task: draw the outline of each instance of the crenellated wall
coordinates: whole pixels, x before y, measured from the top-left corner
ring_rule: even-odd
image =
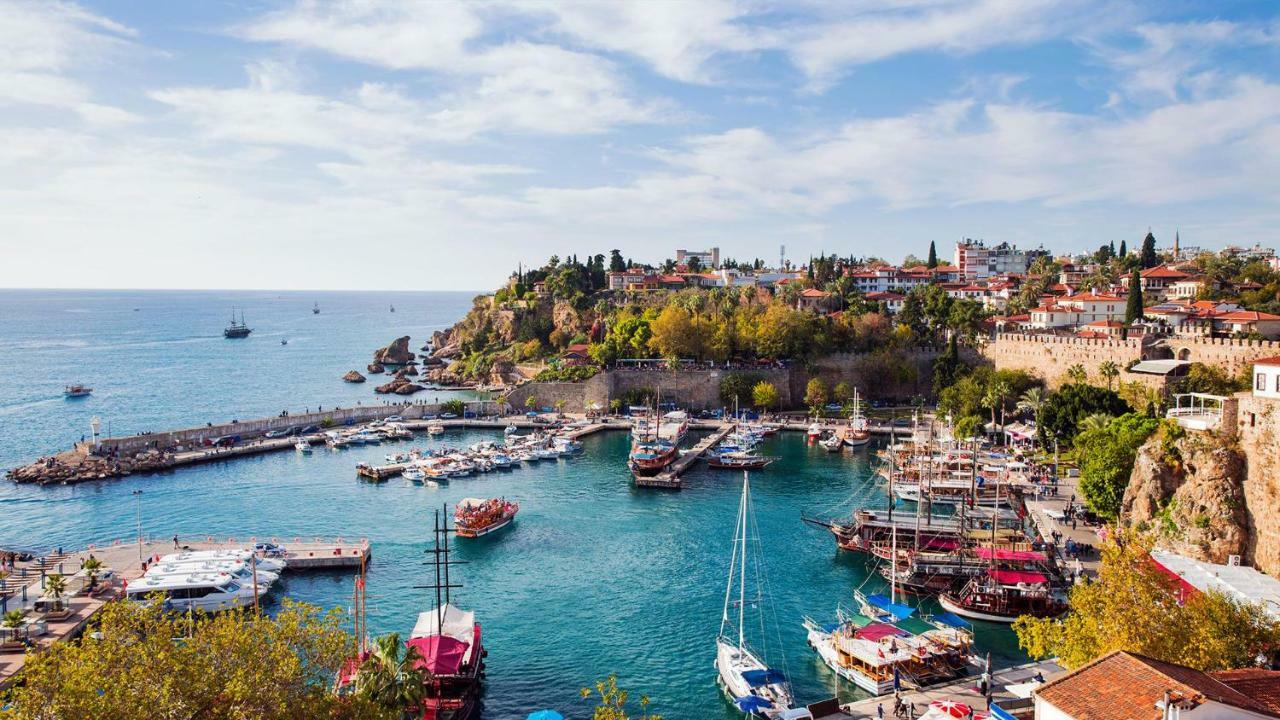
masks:
[[[1141,339],[1103,339],[1009,333],[1000,333],[983,345],[979,353],[998,368],[1023,370],[1043,377],[1050,386],[1057,386],[1066,382],[1067,369],[1076,364],[1082,365],[1093,373],[1101,363],[1109,360],[1124,368],[1134,361],[1142,359],[1143,345]],[[1125,376],[1125,380],[1137,379],[1139,376]]]
[[[1280,341],[1254,340],[1241,340],[1225,338],[1183,338],[1171,337],[1164,339],[1162,344],[1172,352],[1172,357],[1210,365],[1220,366],[1233,375],[1237,374],[1257,359],[1280,355]]]

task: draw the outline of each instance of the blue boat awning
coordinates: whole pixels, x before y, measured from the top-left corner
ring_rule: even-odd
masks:
[[[940,623],[953,627],[961,629],[968,629],[971,625],[969,622],[951,612],[943,612],[932,615],[932,619]]]
[[[786,679],[785,675],[780,671],[773,669],[763,669],[761,670],[747,670],[742,673],[743,680],[747,682],[750,687],[754,688],[772,684],[785,683]]]
[[[750,713],[759,710],[773,707],[773,703],[768,699],[753,695],[747,695],[736,699],[735,704],[741,711]]]
[[[892,602],[889,598],[881,594],[873,594],[866,597],[870,604],[892,614],[896,619],[900,621],[912,616],[915,612],[914,608]]]

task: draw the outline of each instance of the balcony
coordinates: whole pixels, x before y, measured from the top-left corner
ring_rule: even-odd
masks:
[[[1227,397],[1202,393],[1186,393],[1174,395],[1174,407],[1167,410],[1166,417],[1175,420],[1182,428],[1190,430],[1209,431],[1218,429],[1222,423],[1224,403]]]

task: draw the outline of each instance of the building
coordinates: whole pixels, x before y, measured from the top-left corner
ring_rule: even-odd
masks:
[[[901,294],[890,292],[872,292],[865,295],[865,299],[870,302],[876,302],[881,304],[887,314],[896,314],[900,311],[905,300],[905,296]]]
[[[1051,300],[1031,310],[1028,326],[1035,329],[1047,329],[1076,328],[1100,321],[1124,321],[1126,306],[1125,299],[1117,296],[1091,293],[1081,293]]]
[[[1176,283],[1184,281],[1190,277],[1188,274],[1163,264],[1140,271],[1139,283],[1144,295],[1144,299],[1150,301],[1160,301],[1169,297],[1169,288]],[[1129,275],[1125,274],[1121,279],[1122,283],[1127,286]]]
[[[652,275],[648,272],[639,268],[632,268],[625,271],[611,271],[607,273],[607,285],[610,290],[649,289],[646,282]]]
[[[720,261],[720,252],[718,247],[713,247],[708,250],[704,251],[680,249],[676,249],[676,265],[687,267],[691,259],[696,258],[701,268],[710,270],[719,267]]]
[[[1178,582],[1181,592],[1180,602],[1199,592],[1218,591],[1240,602],[1257,604],[1273,616],[1280,619],[1280,580],[1249,566],[1240,564],[1238,556],[1233,556],[1234,561],[1224,564],[1201,561],[1167,551],[1153,550],[1150,555],[1153,565]]]
[[[592,363],[589,353],[589,346],[586,344],[570,344],[560,356],[561,365],[568,367],[584,366]]]
[[[798,310],[807,310],[825,313],[831,309],[832,301],[832,294],[825,291],[813,288],[807,288],[797,295],[797,302],[796,306]]]
[[[1254,720],[1280,717],[1273,708],[1227,683],[1232,680],[1254,683],[1254,695],[1265,685],[1273,693],[1277,679],[1262,680],[1250,675],[1236,678],[1226,675],[1220,678],[1205,672],[1123,651],[1115,651],[1040,685],[1033,691],[1034,713],[1036,720],[1183,720]]]
[[[1280,357],[1272,357],[1253,361],[1253,396],[1280,400]]]
[[[1020,274],[1025,273],[1036,258],[1049,253],[1042,249],[1027,251],[1019,250],[1016,246],[1004,243],[988,247],[981,241],[966,239],[956,244],[954,262],[960,276],[970,280],[984,280],[994,275],[1015,273]]]
[[[1235,310],[1230,312],[1219,314],[1213,317],[1215,333],[1226,336],[1245,335],[1257,335],[1269,340],[1280,338],[1280,316],[1256,311],[1240,310]]]

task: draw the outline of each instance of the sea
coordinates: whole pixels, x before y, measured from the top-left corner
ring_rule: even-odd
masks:
[[[583,455],[454,481],[437,489],[396,480],[374,485],[357,479],[354,466],[414,447],[462,446],[502,437],[490,431],[455,431],[431,438],[302,455],[290,451],[82,485],[40,487],[0,482],[0,547],[41,552],[137,537],[205,536],[291,539],[339,536],[371,540],[367,621],[371,633],[410,632],[418,613],[435,605],[428,559],[434,515],[466,497],[507,497],[522,505],[515,525],[483,539],[454,539],[454,603],[477,612],[488,652],[483,719],[519,719],[538,709],[554,708],[569,718],[590,718],[593,707],[578,692],[613,673],[634,698],[649,696],[651,710],[671,719],[740,718],[715,684],[715,641],[720,629],[743,475],[701,467],[688,472],[682,492],[639,490],[630,483],[625,432],[588,436]],[[340,380],[351,369],[365,370],[375,349],[408,334],[413,349],[466,314],[474,293],[210,291],[0,290],[0,467],[7,468],[68,448],[98,419],[104,432],[122,435],[334,406],[381,403],[374,380],[358,386]],[[829,532],[802,521],[802,515],[837,518],[858,505],[885,505],[885,488],[873,479],[874,447],[833,456],[795,432],[768,439],[761,450],[778,460],[750,477],[761,575],[747,592],[748,640],[791,679],[799,701],[865,696],[828,670],[806,644],[803,618],[832,621],[839,607],[852,608],[854,589],[879,592],[885,588],[865,558],[837,550]],[[336,572],[288,574],[272,592],[281,597],[350,610],[353,575]],[[998,665],[1025,661],[1007,627],[978,623],[978,649]],[[248,339],[230,340],[221,337],[234,309],[254,331]],[[88,398],[63,399],[62,388],[73,382],[94,387]],[[472,395],[429,391],[416,398],[443,399]]]

